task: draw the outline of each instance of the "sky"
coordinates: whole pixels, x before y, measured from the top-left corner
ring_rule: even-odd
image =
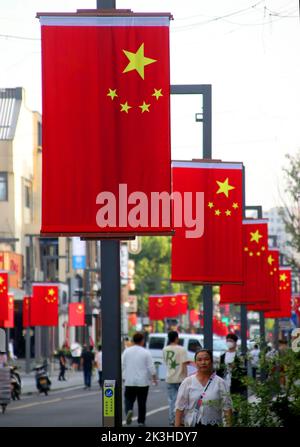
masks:
[[[170,27],[171,69],[171,84],[211,84],[213,100],[212,107],[212,150],[214,159],[243,162],[246,169],[246,205],[262,205],[264,210],[281,205],[285,187],[282,168],[287,165],[285,154],[295,154],[300,148],[300,86],[300,25],[298,0],[190,0],[185,2],[177,0],[168,1],[116,0],[117,8],[129,8],[136,12],[171,12],[174,18]],[[0,88],[15,87],[24,87],[26,92],[26,104],[30,109],[42,112],[41,97],[41,61],[39,21],[35,18],[36,12],[63,12],[96,8],[96,0],[0,0]],[[172,160],[202,158],[202,124],[195,122],[195,113],[201,112],[202,98],[197,95],[171,95]]]

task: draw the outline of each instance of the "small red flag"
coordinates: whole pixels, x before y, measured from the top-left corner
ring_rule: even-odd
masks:
[[[275,311],[265,312],[265,318],[291,318],[292,305],[291,284],[291,268],[279,268],[279,285],[280,307],[280,311]]]
[[[188,294],[186,293],[178,293],[176,294],[177,298],[177,302],[178,314],[183,315],[184,315],[187,313],[188,307]]]
[[[14,298],[12,294],[8,294],[8,315],[7,319],[3,320],[0,321],[0,326],[4,328],[14,328]]]
[[[71,326],[85,326],[85,304],[83,303],[70,303],[69,306],[69,320],[68,325]]]
[[[199,322],[199,311],[195,309],[191,309],[189,313],[189,317],[191,325],[192,324],[194,324]]]
[[[32,284],[32,295],[30,307],[30,320],[31,326],[58,326],[58,301],[59,297],[58,286],[54,285],[50,283],[47,284]]]
[[[42,231],[46,234],[74,235],[108,233],[169,233],[172,228],[171,223],[164,225],[162,217],[153,223],[150,211],[152,193],[171,192],[170,117],[169,14],[163,13],[145,17],[132,14],[120,17],[104,13],[104,16],[56,15],[41,15],[43,94],[43,170]],[[113,209],[103,205],[113,204],[115,200],[119,202]],[[145,205],[146,209],[139,215],[140,209]],[[121,193],[119,189],[120,184],[124,186]]]
[[[176,232],[172,239],[172,267],[171,276],[173,281],[188,282],[206,284],[241,283],[243,279],[242,272],[242,171],[243,165],[239,163],[205,162],[172,162],[173,194],[179,192],[181,197],[185,198],[185,206],[179,207],[174,199],[174,212],[173,219]],[[203,234],[200,233],[200,225],[202,219],[204,225]],[[188,193],[192,197],[189,204]],[[200,194],[204,193],[202,202]],[[179,219],[182,223],[182,227],[179,226]]]
[[[26,328],[31,326],[30,321],[30,304],[31,296],[24,296],[23,301],[23,307],[22,318],[23,328]]]
[[[8,319],[8,273],[2,272],[0,272],[0,320],[4,320]]]
[[[153,296],[149,296],[149,319],[152,320],[163,320],[163,319],[168,317],[169,309],[169,302],[168,298],[164,295],[151,295]]]

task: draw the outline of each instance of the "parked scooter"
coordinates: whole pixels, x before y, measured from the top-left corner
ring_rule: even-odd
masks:
[[[10,370],[11,388],[11,396],[13,400],[20,400],[21,391],[22,385],[20,376],[18,372],[17,371],[17,366],[10,366]]]
[[[45,393],[43,394],[48,395],[48,391],[50,390],[51,381],[48,375],[47,368],[47,364],[45,363],[41,365],[38,365],[34,368],[35,372],[36,384],[37,388],[40,393]]]

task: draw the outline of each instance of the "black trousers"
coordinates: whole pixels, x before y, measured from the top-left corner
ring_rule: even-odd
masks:
[[[146,413],[146,404],[149,386],[144,387],[130,386],[125,386],[125,391],[124,395],[125,399],[125,409],[126,415],[129,410],[133,410],[134,403],[137,398],[138,405],[138,423],[145,423]]]

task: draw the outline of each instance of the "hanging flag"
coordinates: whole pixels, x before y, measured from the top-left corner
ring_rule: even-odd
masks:
[[[291,270],[291,268],[285,268],[279,268],[279,288],[280,306],[280,310],[276,311],[265,312],[265,318],[291,318],[292,306]]]
[[[243,167],[242,163],[204,162],[172,162],[173,188],[173,194],[181,193],[181,197],[185,197],[185,202],[181,209],[174,203],[174,225],[176,232],[172,239],[172,267],[171,276],[173,281],[200,283],[204,284],[241,283],[243,279],[242,272],[242,171]],[[199,223],[199,219],[203,220],[204,225],[202,237],[197,237],[190,232],[193,219]],[[201,199],[198,193],[204,193],[203,211],[195,220],[195,214],[200,207]],[[181,217],[183,224],[182,228],[178,227],[178,221]],[[192,198],[188,204],[188,195]]]
[[[126,12],[125,16],[105,12],[96,16],[81,12],[73,14],[40,14],[42,49],[43,149],[43,172],[42,233],[60,235],[127,234],[151,234],[160,233],[169,234],[172,228],[170,207],[167,218],[153,216],[159,209],[159,193],[166,192],[171,193],[170,150],[170,93],[169,30],[170,14],[136,14]],[[152,193],[156,194],[155,205],[152,204]]]
[[[14,328],[14,297],[12,294],[8,294],[8,315],[7,319],[3,320],[0,321],[0,327],[7,328]]]
[[[32,284],[32,295],[30,307],[30,320],[31,326],[58,326],[58,301],[59,297],[58,286],[50,283],[46,283],[40,284]]]
[[[267,277],[265,283],[266,287],[265,292],[266,294],[264,302],[256,303],[247,305],[247,310],[258,311],[263,311],[280,310],[279,281],[279,249],[269,249],[267,252],[267,264],[268,270]]]
[[[179,316],[179,296],[177,295],[168,295],[165,297],[168,301],[168,312],[167,317],[170,318],[175,318]]]
[[[0,320],[6,320],[8,317],[8,273],[2,272],[0,272]]]
[[[184,315],[187,313],[188,309],[188,294],[186,293],[178,293],[176,294],[177,298],[177,304],[178,314],[183,315]]]
[[[83,303],[70,303],[69,306],[69,319],[68,326],[85,326],[85,304]]]
[[[242,226],[243,236],[243,269],[244,285],[221,285],[220,290],[220,304],[228,303],[233,304],[261,303],[266,301],[268,292],[267,287],[267,278],[269,274],[267,261],[268,243],[268,233],[267,220],[263,219],[245,219]]]
[[[166,300],[164,295],[152,295],[150,296],[149,297],[149,312],[148,312],[150,321],[151,320],[162,320],[168,316],[169,304],[168,300],[167,298]]]
[[[190,323],[193,325],[197,323],[199,323],[199,311],[195,309],[191,309],[189,312],[189,315]]]
[[[22,322],[23,328],[26,328],[31,326],[30,321],[30,303],[31,297],[29,296],[24,296],[23,301],[22,318]]]

